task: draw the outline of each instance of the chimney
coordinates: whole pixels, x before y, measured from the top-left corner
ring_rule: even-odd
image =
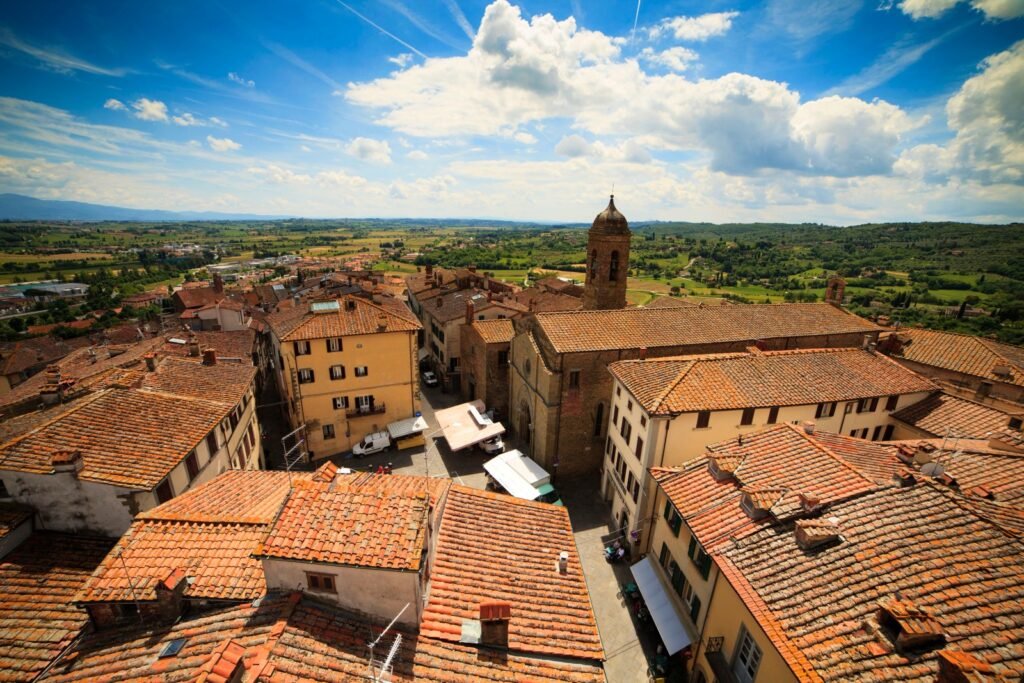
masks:
[[[966,652],[941,650],[937,652],[938,666],[938,675],[935,683],[977,683],[994,680],[996,672],[988,662]]]
[[[814,434],[816,426],[814,420],[808,420],[803,423],[803,430],[806,434],[810,435]]]
[[[436,296],[436,307],[440,309],[443,305],[442,299],[439,295],[437,298]]]
[[[181,616],[184,603],[184,594],[190,583],[183,568],[175,568],[162,580],[155,585],[156,603],[156,610],[162,621],[173,621]]]
[[[810,550],[839,541],[840,537],[837,517],[833,517],[825,519],[802,519],[795,522],[794,532],[797,545],[804,550]]]
[[[433,266],[430,264],[426,264],[425,269],[425,273],[427,278],[429,279],[433,277]]]
[[[480,645],[505,648],[508,644],[508,630],[511,613],[511,604],[506,601],[497,601],[493,602],[484,602],[479,604],[479,612],[481,627]]]
[[[899,467],[892,478],[902,487],[906,487],[913,486],[916,482],[916,477],[914,471],[906,467]]]
[[[563,551],[559,553],[558,564],[558,570],[559,574],[563,575],[567,574],[568,570],[568,561],[569,555],[567,551]]]
[[[475,304],[471,299],[466,301],[466,324],[469,325],[473,323],[475,316]]]
[[[799,493],[798,495],[801,505],[805,512],[815,512],[821,505],[821,499],[817,494],[811,493]]]
[[[868,350],[869,346],[873,343],[873,336],[869,334],[864,336],[862,343],[862,350]]]
[[[215,681],[226,683],[241,683],[246,673],[246,648],[235,640],[228,640],[214,650],[213,655],[200,670],[196,680],[202,683],[211,683]]]
[[[80,450],[65,450],[53,453],[51,457],[51,463],[54,473],[58,474],[63,473],[70,473],[77,478],[78,474],[84,467],[84,462]]]
[[[196,335],[190,331],[188,338],[188,355],[191,357],[200,357],[200,346]]]
[[[147,369],[147,371],[152,372],[156,370],[157,365],[156,361],[156,357],[154,353],[147,353],[144,357]]]
[[[52,364],[46,367],[45,373],[46,381],[44,385],[40,390],[40,397],[45,405],[53,405],[62,401],[63,397],[62,378],[62,374],[59,365]]]
[[[208,366],[212,366],[217,364],[217,356],[215,348],[208,348],[203,351],[203,359],[202,364]]]
[[[648,351],[647,347],[640,347],[639,350],[639,359],[641,360],[645,360],[647,356],[647,351]]]
[[[213,278],[213,291],[218,294],[223,294],[224,290],[223,281],[219,274],[215,274]]]
[[[388,325],[388,318],[386,314],[380,313],[377,318],[377,328],[379,332],[383,332],[387,329]]]
[[[475,265],[468,265],[467,267],[469,272],[472,273],[476,273],[477,271],[477,266]]]

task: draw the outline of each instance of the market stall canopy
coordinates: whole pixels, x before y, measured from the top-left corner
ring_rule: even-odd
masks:
[[[652,558],[648,556],[631,566],[631,572],[660,635],[668,655],[672,655],[690,645],[692,640],[684,626],[681,618],[674,607],[665,585],[659,578],[653,565]]]
[[[484,413],[485,409],[484,403],[478,399],[435,412],[435,416],[451,451],[458,451],[504,433],[505,429],[501,423],[494,422]]]

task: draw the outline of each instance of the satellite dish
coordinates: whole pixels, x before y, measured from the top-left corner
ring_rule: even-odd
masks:
[[[934,461],[921,466],[921,472],[927,476],[935,478],[941,477],[945,470],[944,466],[940,463]]]

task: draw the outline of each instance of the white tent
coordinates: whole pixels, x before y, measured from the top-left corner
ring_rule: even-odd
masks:
[[[469,447],[505,432],[505,428],[499,423],[494,422],[484,414],[485,407],[482,401],[475,400],[435,412],[435,416],[451,451],[457,451]]]
[[[668,654],[672,655],[691,644],[692,640],[675,608],[664,584],[659,578],[650,556],[648,556],[631,566],[631,571]]]

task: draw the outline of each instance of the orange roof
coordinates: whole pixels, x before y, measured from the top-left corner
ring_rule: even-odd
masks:
[[[6,503],[0,503],[0,542],[13,531],[33,518],[34,513],[33,509],[14,503]]]
[[[802,512],[801,495],[812,496],[825,505],[873,490],[877,485],[810,435],[789,424],[781,424],[743,437],[709,446],[707,456],[677,468],[652,468],[650,472],[702,545],[710,551],[729,538],[740,538],[772,523],[773,519],[787,519]],[[749,495],[759,507],[772,514],[759,519],[752,519],[740,506],[744,495]],[[710,468],[716,462],[733,476],[716,478]]]
[[[806,336],[822,336],[853,333],[876,333],[882,329],[868,321],[828,304],[762,304],[756,305],[685,308],[630,308],[618,310],[538,313],[536,317],[540,328],[557,353],[569,353],[645,347],[652,348],[703,344],[762,340]]]
[[[906,328],[899,331],[897,336],[904,342],[900,351],[895,356],[911,361],[993,381],[1024,386],[1024,348],[969,335],[923,329]],[[1000,375],[993,371],[998,366],[1006,366],[1010,375]]]
[[[60,451],[81,451],[84,467],[77,475],[80,480],[103,483],[132,489],[151,490],[220,422],[233,407],[223,403],[147,390],[107,389],[77,400],[71,408],[57,415],[55,419],[0,446],[0,469],[45,474],[53,472],[52,457]]]
[[[143,373],[141,387],[167,393],[216,401],[228,404],[233,408],[253,385],[257,370],[251,363],[223,362],[219,361],[213,365],[204,365],[196,359],[168,356],[160,360],[155,371]]]
[[[1013,503],[1024,510],[1024,454],[991,448],[986,441],[936,438],[889,443],[889,447],[895,457],[901,445],[909,448],[911,458],[918,444],[928,444],[934,449],[931,454],[932,460],[943,465],[944,474],[952,478],[961,492],[969,493],[980,487],[991,493],[997,501]]]
[[[478,334],[486,344],[493,344],[510,343],[515,334],[514,326],[511,320],[507,319],[496,319],[494,320],[474,321],[472,327]]]
[[[527,310],[526,306],[510,299],[503,301],[496,299],[489,300],[487,292],[476,289],[460,289],[442,293],[431,299],[429,303],[422,303],[423,310],[431,317],[442,322],[446,322],[464,317],[467,312],[467,304],[473,302],[475,315],[494,308],[504,309],[508,315],[514,315]]]
[[[956,434],[970,438],[984,438],[989,434],[1006,426],[1009,419],[1009,414],[992,407],[945,393],[938,393],[892,414],[893,418],[934,436],[945,436],[950,429]]]
[[[723,410],[753,407],[803,405],[930,391],[938,388],[935,384],[884,356],[856,348],[840,348],[703,355],[621,361],[610,364],[609,369],[651,414],[668,415],[704,410]]]
[[[173,624],[135,625],[89,634],[47,674],[46,681],[103,681],[123,677],[128,680],[194,681],[212,673],[211,667],[223,662],[217,655],[230,649],[236,654],[244,647],[247,667],[247,680],[275,683],[362,681],[367,679],[367,639],[379,634],[382,626],[314,600],[270,594],[256,606],[245,604],[228,607]],[[403,635],[390,680],[405,683],[420,681],[443,683],[509,683],[525,681],[540,683],[603,683],[605,679],[600,666],[570,663],[438,640],[425,635],[392,630]],[[174,639],[185,639],[180,652],[172,657],[158,658],[164,647]],[[392,639],[386,636],[382,643],[390,644]]]
[[[218,358],[240,358],[246,363],[251,363],[256,335],[254,331],[250,329],[230,331],[197,331],[193,332],[202,349],[211,348],[216,349]],[[184,331],[180,333],[165,335],[164,343],[161,349],[166,355],[188,356],[188,345],[189,331]],[[187,343],[172,343],[170,339],[185,341]]]
[[[567,511],[563,507],[517,499],[509,496],[453,485],[449,492],[437,541],[436,557],[432,571],[429,600],[422,617],[420,634],[453,644],[459,643],[463,619],[477,619],[481,602],[506,601],[512,606],[507,642],[511,652],[598,661],[604,658],[603,650]],[[569,554],[568,571],[561,575],[556,568],[560,552]]]
[[[225,600],[252,600],[267,592],[261,562],[252,556],[289,492],[289,474],[285,472],[232,470],[186,492],[168,502],[140,514],[76,597],[76,602],[121,602],[135,599],[148,601],[157,599],[157,586],[175,571],[182,571],[191,582],[185,592],[186,597]],[[309,480],[311,473],[292,473],[293,481]]]
[[[333,488],[330,484],[310,481],[297,483],[255,555],[260,557],[312,561],[355,566],[415,571],[420,568],[427,532],[428,494],[422,490],[417,494],[390,494],[380,491],[364,491],[346,487]]]
[[[1013,680],[1024,673],[1024,549],[1023,544],[960,503],[961,497],[939,485],[926,483],[903,488],[884,488],[832,505],[826,513],[841,529],[840,543],[808,553],[797,545],[790,524],[763,529],[736,543],[724,543],[716,559],[724,577],[732,584],[788,664],[801,679],[839,681],[859,680],[934,681],[938,670],[937,647],[903,655],[877,621],[878,609],[896,597],[929,615],[952,649],[973,654]]]
[[[113,541],[74,534],[62,534],[51,532],[36,532],[0,562],[0,681],[33,681],[78,635],[88,622],[87,614],[71,605],[71,598],[111,547]]]
[[[421,329],[419,322],[393,312],[359,297],[347,296],[337,300],[340,306],[337,311],[311,313],[309,302],[304,302],[298,306],[286,307],[267,317],[267,322],[281,341],[316,339],[388,332],[412,332]]]

